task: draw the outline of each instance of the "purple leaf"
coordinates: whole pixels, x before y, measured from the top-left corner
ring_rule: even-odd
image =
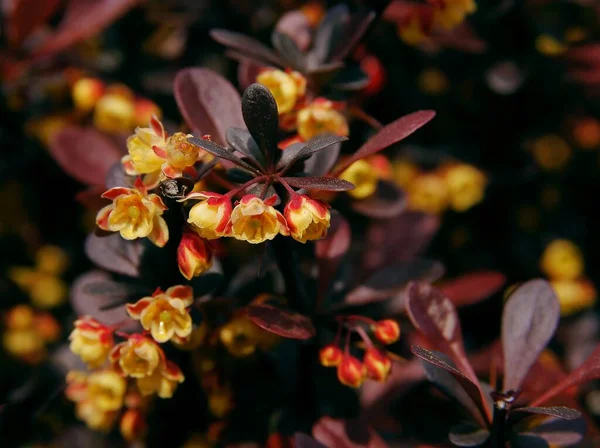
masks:
[[[379,181],[376,192],[372,196],[362,200],[352,201],[352,208],[356,211],[366,216],[373,218],[384,219],[393,218],[403,212],[406,206],[406,198],[404,192],[397,186],[391,182],[383,181]]]
[[[255,82],[247,88],[242,97],[241,104],[243,118],[247,128],[263,154],[265,159],[270,162],[274,161],[275,154],[280,151],[277,147],[277,138],[279,122],[277,105],[273,96],[269,90],[264,86]]]
[[[238,57],[233,57],[239,61],[237,73],[238,83],[241,90],[245,90],[249,86],[255,82],[263,67],[252,59],[246,58],[241,55]]]
[[[435,353],[416,345],[411,345],[411,352],[420,359],[424,361],[448,372],[458,383],[477,407],[479,411],[484,418],[489,417],[487,407],[485,405],[482,399],[482,393],[478,382],[475,382],[460,371],[436,355]]]
[[[550,340],[558,324],[560,316],[560,305],[552,288],[547,281],[539,279],[530,281],[517,288],[508,300],[504,308],[502,320],[502,343],[504,354],[504,391],[519,389],[524,379],[531,367]]]
[[[435,112],[430,110],[422,110],[402,117],[384,127],[363,145],[349,158],[337,168],[335,174],[336,176],[343,172],[346,168],[356,161],[376,153],[402,140],[410,135],[427,123],[435,116]]]
[[[511,409],[511,414],[517,412],[522,413],[535,414],[555,417],[556,418],[566,420],[574,420],[579,418],[583,415],[578,410],[570,408],[563,406],[541,407],[535,407],[532,406],[528,407],[524,407]]]
[[[226,145],[226,132],[228,128],[233,127],[241,128],[245,127],[241,112],[241,102],[239,94],[233,85],[220,75],[210,70],[202,68],[189,68],[179,71],[175,78],[174,93],[180,111],[187,123],[194,133],[211,135],[212,140],[221,145]]]
[[[310,45],[311,41],[311,26],[306,15],[301,10],[294,10],[284,14],[278,21],[275,28],[277,32],[286,34],[293,39],[297,46],[302,51],[306,51]]]
[[[246,129],[234,128],[230,128],[227,130],[226,137],[227,143],[235,150],[257,161],[262,165],[265,163],[263,155],[250,133]]]
[[[344,256],[350,247],[351,241],[351,231],[349,223],[343,216],[338,213],[332,213],[331,224],[327,236],[323,239],[316,241],[315,246],[315,253],[318,260],[337,260]]]
[[[254,59],[266,65],[273,65],[279,67],[285,67],[284,63],[272,50],[256,40],[243,34],[221,29],[215,29],[210,31],[210,36],[216,41],[227,47],[237,51],[241,54]]]
[[[56,31],[49,37],[41,47],[35,50],[34,55],[36,57],[44,56],[64,50],[80,41],[87,39],[97,34],[140,2],[140,0],[70,0],[68,4],[63,18],[59,24]]]
[[[461,447],[474,447],[483,445],[489,437],[489,431],[476,425],[470,424],[459,424],[452,427],[449,434],[449,440],[455,445]]]
[[[303,433],[295,433],[293,437],[293,443],[294,448],[327,448],[327,447],[308,435]]]
[[[347,420],[335,419],[331,417],[323,417],[312,427],[312,433],[315,439],[324,445],[330,448],[386,448],[387,446],[381,437],[370,427],[365,422],[358,420]]]
[[[133,241],[124,240],[118,233],[109,236],[100,238],[92,234],[88,236],[85,242],[85,252],[92,262],[105,269],[112,272],[129,276],[134,278],[139,276],[139,268],[143,251],[143,245],[139,240]]]
[[[350,19],[349,8],[344,4],[340,4],[328,9],[326,14],[315,31],[312,44],[312,49],[310,53],[311,61],[313,66],[319,66],[327,61],[330,55],[331,49],[337,45],[341,34]]]
[[[259,305],[251,305],[247,307],[248,316],[252,322],[264,330],[286,338],[304,340],[311,338],[315,335],[315,329],[310,318],[295,312],[278,308],[267,304],[261,304]]]
[[[355,187],[352,183],[338,178],[326,177],[284,177],[283,180],[293,187],[327,191],[345,191],[354,189]]]
[[[7,35],[11,44],[16,46],[21,44],[31,33],[41,26],[44,25],[56,10],[60,4],[62,0],[14,0],[12,10],[7,18],[6,25]]]
[[[442,265],[438,262],[430,260],[422,259],[408,262],[400,262],[384,267],[373,274],[366,281],[362,283],[344,297],[344,305],[360,305],[377,302],[387,299],[396,294],[405,288],[408,282],[416,280],[420,280],[439,277],[443,275],[444,269]]]
[[[288,66],[301,72],[305,72],[305,61],[303,53],[301,52],[293,39],[285,33],[281,33],[276,30],[272,34],[272,44],[282,58],[286,60]]]
[[[124,153],[106,136],[92,127],[85,128],[74,126],[69,126],[59,131],[50,143],[50,153],[63,170],[78,181],[89,185],[104,186],[106,177],[113,165],[119,162]]]
[[[341,148],[341,143],[340,143],[329,146],[326,151],[320,151],[311,155],[304,163],[304,171],[309,174],[315,176],[321,176],[327,174],[333,167],[338,160]]]
[[[568,420],[553,418],[544,420],[526,432],[520,434],[525,435],[535,436],[543,439],[549,444],[556,446],[570,446],[579,443],[584,437],[587,431],[585,420],[581,418],[573,420]],[[531,445],[519,445],[527,448]]]
[[[133,185],[133,178],[125,173],[122,163],[119,161],[112,166],[109,170],[107,174],[105,180],[105,184],[107,190],[114,187],[124,187],[131,188]]]
[[[291,158],[287,165],[290,166],[296,161],[309,156],[314,153],[321,151],[334,144],[342,142],[348,140],[348,137],[340,136],[329,133],[325,134],[321,134],[313,138],[306,142],[305,146],[296,153],[293,158]]]
[[[503,274],[495,271],[476,271],[464,275],[454,279],[445,281],[439,287],[443,294],[451,300],[456,307],[474,304],[489,297],[500,289],[504,285],[506,278]]]
[[[251,171],[256,173],[258,171],[247,163],[240,159],[227,149],[212,141],[203,139],[198,137],[191,137],[186,140],[190,143],[201,148],[207,152],[213,155],[222,159],[228,160],[239,166],[247,169]]]
[[[351,18],[350,22],[346,28],[346,36],[344,36],[343,40],[338,47],[334,49],[331,55],[331,60],[342,60],[347,57],[350,52],[354,49],[367,31],[373,21],[376,17],[376,13],[373,11],[369,11],[364,13],[358,14]]]

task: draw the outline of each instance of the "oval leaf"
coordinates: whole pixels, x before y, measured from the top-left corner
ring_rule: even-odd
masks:
[[[305,59],[303,54],[299,49],[295,41],[288,35],[275,30],[272,34],[272,44],[282,58],[285,59],[290,67],[301,72],[305,72]]]
[[[352,183],[338,178],[326,177],[284,177],[283,180],[293,187],[325,191],[345,191],[354,189],[355,187]]]
[[[212,141],[196,137],[191,137],[186,140],[192,144],[199,147],[213,155],[222,159],[228,160],[239,166],[249,170],[256,173],[258,171],[247,163],[240,159],[227,149],[223,147]]]
[[[312,35],[311,25],[306,15],[300,10],[294,10],[284,14],[277,22],[275,29],[277,32],[286,34],[293,39],[297,47],[302,51],[306,51],[310,45],[311,41],[311,33]]]
[[[312,431],[314,437],[321,443],[328,447],[335,448],[386,448],[387,446],[381,437],[370,427],[365,422],[358,420],[346,420],[336,419],[329,417],[323,417],[313,426]]]
[[[220,75],[208,69],[202,68],[189,68],[178,71],[174,83],[174,94],[180,111],[187,123],[194,133],[211,135],[212,140],[221,145],[226,145],[226,132],[228,128],[233,127],[244,128],[244,123],[241,113],[241,102],[239,94],[233,85]]]
[[[446,281],[438,287],[443,294],[451,300],[455,306],[460,306],[471,305],[487,298],[495,293],[504,285],[506,278],[503,274],[495,271],[479,271],[466,274],[457,278]]]
[[[333,167],[338,160],[341,149],[341,142],[328,147],[326,151],[321,151],[314,153],[304,161],[304,172],[313,176],[321,176],[327,174]]]
[[[108,271],[133,277],[138,277],[141,258],[144,249],[143,244],[139,241],[129,241],[125,240],[117,233],[104,237],[99,237],[92,234],[88,236],[85,242],[85,252],[92,262]]]
[[[277,55],[270,49],[257,40],[239,33],[232,32],[227,30],[219,29],[210,30],[210,36],[216,41],[226,46],[247,57],[253,58],[268,65],[274,65],[280,67],[284,67],[285,65]]]
[[[504,308],[502,319],[502,343],[504,354],[504,391],[519,389],[524,379],[531,367],[550,340],[558,324],[560,316],[560,306],[557,298],[551,286],[547,281],[539,279],[530,281],[517,288],[508,300]]]
[[[452,427],[449,434],[449,440],[455,445],[461,447],[475,447],[480,446],[486,442],[490,434],[488,430],[471,424],[460,424]]]
[[[13,7],[6,23],[7,35],[12,45],[20,45],[31,33],[44,24],[52,15],[60,4],[62,0],[14,0]]]
[[[339,259],[344,256],[350,247],[351,241],[351,229],[347,220],[340,213],[332,213],[330,226],[326,238],[315,241],[315,252],[317,259],[330,261]]]
[[[247,307],[248,316],[252,322],[261,328],[267,331],[286,338],[303,340],[311,338],[315,335],[315,329],[310,318],[292,311],[280,309],[267,304],[251,305]]]
[[[104,186],[107,175],[114,164],[119,163],[124,153],[106,136],[92,127],[86,127],[68,126],[57,133],[50,143],[50,153],[64,171],[78,181],[90,185]]]
[[[376,192],[371,196],[362,200],[352,201],[352,208],[356,211],[364,215],[372,218],[383,219],[393,218],[403,212],[406,207],[406,197],[402,189],[390,182],[384,181],[379,181]]]
[[[556,446],[570,446],[579,443],[584,437],[587,431],[587,427],[585,419],[581,418],[573,420],[567,420],[554,418],[550,418],[543,421],[534,427],[520,435],[526,435],[535,436],[541,438],[549,444]],[[528,448],[531,445],[521,445]]]
[[[338,143],[348,140],[346,136],[341,136],[329,133],[321,134],[309,140],[303,148],[294,153],[294,156],[289,159],[286,166],[290,166],[298,160],[308,157],[312,154]]]
[[[227,130],[226,137],[227,143],[235,150],[257,161],[259,165],[265,165],[265,160],[261,151],[249,132],[245,129],[235,128],[230,128]]]
[[[245,124],[267,161],[273,162],[277,149],[277,138],[279,122],[277,105],[273,96],[266,87],[258,83],[254,83],[247,88],[242,97],[242,113]]]
[[[327,448],[327,447],[308,435],[303,433],[295,433],[293,437],[294,448]]]
[[[356,161],[380,151],[402,140],[410,135],[427,123],[435,116],[435,112],[431,110],[425,110],[412,113],[402,117],[384,127],[357,150],[355,154],[342,163],[336,171],[335,175],[342,173],[346,168]]]
[[[579,418],[583,415],[578,410],[570,408],[563,406],[541,407],[533,407],[524,407],[512,409],[511,413],[519,412],[532,414],[536,414],[550,416],[565,420],[574,420]]]

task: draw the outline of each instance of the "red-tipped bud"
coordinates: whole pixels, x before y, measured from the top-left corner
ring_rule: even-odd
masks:
[[[125,440],[130,442],[138,440],[143,436],[146,431],[147,427],[143,414],[137,409],[128,409],[123,415],[120,422],[120,431]]]
[[[329,344],[323,347],[322,347],[319,353],[319,359],[321,364],[325,367],[335,367],[339,365],[342,360],[343,356],[342,350],[334,344]]]
[[[399,339],[400,333],[400,329],[399,324],[395,321],[390,319],[386,319],[376,322],[372,327],[374,334],[375,338],[380,342],[387,345],[395,342]]]
[[[74,83],[72,89],[72,97],[76,108],[87,112],[92,110],[98,101],[104,94],[105,88],[104,84],[101,80],[93,78],[81,78]]]
[[[350,387],[357,388],[361,386],[366,374],[365,368],[361,361],[350,355],[345,355],[341,361],[337,368],[337,375],[340,382],[345,385]]]
[[[367,373],[367,376],[372,379],[379,382],[384,382],[391,371],[391,359],[375,347],[369,347],[365,352],[363,360]]]
[[[177,251],[177,257],[180,273],[188,280],[198,276],[210,268],[212,264],[212,251],[207,241],[196,233],[188,229],[184,230],[182,238]]]
[[[134,111],[135,121],[136,125],[141,126],[147,126],[147,123],[149,123],[153,116],[157,117],[159,120],[162,116],[162,111],[155,103],[148,99],[144,98],[136,98],[134,105]]]

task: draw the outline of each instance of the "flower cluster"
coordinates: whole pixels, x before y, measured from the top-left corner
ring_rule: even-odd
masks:
[[[569,240],[563,239],[553,240],[545,249],[540,260],[540,267],[542,271],[549,279],[552,287],[556,293],[561,307],[561,315],[566,316],[591,307],[596,302],[597,294],[596,289],[592,282],[584,276],[584,259],[579,247]]]
[[[100,130],[109,133],[119,133],[130,132],[133,127],[143,125],[149,121],[153,115],[161,116],[161,111],[156,104],[145,98],[136,97],[130,89],[123,85],[107,85],[102,81],[96,78],[81,77],[73,82],[71,89],[72,100],[77,110],[83,113],[92,113],[94,125]]]
[[[385,350],[374,345],[371,339],[360,325],[361,321],[369,323],[374,338],[381,344],[388,345],[398,341],[400,334],[398,322],[388,319],[375,322],[361,316],[350,316],[342,319],[335,341],[321,348],[319,355],[320,363],[325,367],[336,367],[338,380],[344,385],[354,388],[360,387],[366,378],[381,382],[386,380],[391,370],[393,355]],[[362,361],[350,354],[350,336],[353,331],[357,332],[363,340],[365,347]],[[347,334],[345,346],[343,350],[338,346],[343,324],[347,327]]]

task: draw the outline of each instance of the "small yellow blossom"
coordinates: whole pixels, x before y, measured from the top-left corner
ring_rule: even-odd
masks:
[[[64,250],[59,247],[51,245],[44,245],[35,253],[36,266],[39,271],[53,275],[60,275],[64,273],[68,265],[68,257]]]
[[[433,27],[437,27],[443,29],[448,30],[452,29],[463,22],[466,16],[475,12],[477,8],[476,4],[474,0],[440,0],[434,3],[432,23],[433,21]]]
[[[487,180],[485,175],[475,167],[467,164],[458,163],[440,167],[440,173],[447,183],[449,192],[449,202],[452,209],[460,212],[465,211],[480,202],[483,198]]]
[[[86,400],[76,403],[75,412],[76,417],[81,421],[83,421],[89,429],[102,432],[107,433],[111,430],[117,417],[117,412],[109,411],[103,411],[94,405],[93,401]]]
[[[101,80],[94,78],[81,78],[74,83],[71,90],[72,98],[76,108],[82,111],[87,112],[91,111],[95,106],[104,93],[104,84]]]
[[[537,164],[543,169],[549,171],[553,171],[558,170],[564,167],[571,157],[572,153],[572,150],[565,140],[558,136],[551,134],[539,138],[532,143],[531,149],[533,157]]]
[[[160,369],[164,366],[166,359],[163,351],[155,341],[149,338],[139,334],[132,334],[127,340],[116,345],[110,353],[109,358],[116,370],[123,375],[135,378],[142,378],[152,375],[156,369]]]
[[[165,342],[171,339],[175,336],[179,338],[186,338],[192,333],[192,321],[187,308],[191,306],[193,302],[193,293],[191,287],[180,285],[169,288],[164,292],[158,290],[150,297],[143,298],[133,304],[128,304],[126,308],[128,313],[132,318],[140,321],[144,329],[150,331],[153,338],[158,342]]]
[[[86,316],[75,321],[74,328],[69,337],[70,341],[70,350],[75,354],[79,355],[89,368],[98,368],[106,361],[108,356],[114,345],[112,330],[89,316]]]
[[[257,244],[274,238],[279,234],[288,235],[289,232],[285,217],[272,206],[277,197],[274,196],[264,201],[254,195],[248,194],[243,197],[232,211],[231,216],[231,232],[232,236],[239,240],[246,241],[252,244]]]
[[[416,164],[409,160],[404,158],[394,160],[392,163],[393,175],[393,180],[401,187],[405,188],[417,177],[420,172],[420,168]]]
[[[440,69],[430,68],[421,72],[418,78],[419,89],[423,92],[430,95],[440,95],[447,91],[449,83],[445,74]]]
[[[157,155],[152,148],[155,146],[164,148],[167,144],[167,134],[162,123],[154,116],[153,116],[148,127],[137,127],[134,134],[127,139],[127,146],[129,155],[123,159],[126,171],[130,174],[147,174],[160,172],[162,166],[165,160]],[[131,167],[128,166],[131,162]]]
[[[185,198],[185,200],[192,199],[192,200],[199,199],[202,201],[193,206],[189,212],[188,221],[200,236],[207,239],[215,239],[220,237],[229,235],[229,226],[232,210],[231,199],[225,195],[209,192],[193,192]]]
[[[173,395],[178,384],[184,381],[184,375],[176,364],[167,360],[164,366],[155,370],[151,375],[139,378],[137,378],[136,383],[143,397],[156,393],[161,398],[171,398]]]
[[[301,109],[297,115],[297,128],[299,136],[305,141],[323,133],[331,133],[342,136],[348,136],[349,132],[348,124],[345,117],[335,108],[333,102],[322,98],[317,98],[309,105]]]
[[[346,192],[355,199],[364,199],[374,194],[377,188],[379,177],[377,172],[366,159],[361,159],[353,163],[345,170],[341,173],[339,177],[355,185],[355,188]]]
[[[596,301],[597,294],[594,285],[589,281],[585,279],[578,279],[574,280],[551,280],[551,285],[555,291],[560,303],[561,311],[561,316],[566,316],[571,315],[584,309],[590,308]]]
[[[552,242],[547,246],[542,255],[540,265],[543,272],[549,277],[554,280],[574,280],[578,278],[583,274],[584,268],[583,256],[578,246],[569,240],[563,239],[559,239]]]
[[[546,34],[544,34],[537,37],[535,43],[536,50],[541,53],[547,56],[558,56],[563,54],[567,50],[567,46],[553,37]]]
[[[214,390],[209,393],[208,400],[208,404],[210,412],[216,417],[220,419],[224,417],[231,412],[234,408],[233,396],[232,392],[229,388],[225,387],[221,387]]]
[[[317,240],[325,237],[330,224],[330,213],[326,203],[313,199],[305,195],[295,195],[286,205],[284,213],[291,235],[295,240],[304,243],[309,240]]]
[[[306,80],[299,72],[287,72],[276,69],[264,69],[257,77],[256,81],[269,89],[277,104],[279,114],[284,114],[292,111],[300,99],[305,95],[306,89]]]
[[[407,45],[418,45],[424,42],[429,38],[418,12],[415,11],[410,17],[398,26],[398,35]]]
[[[135,107],[133,99],[118,93],[108,93],[98,100],[94,110],[93,121],[95,126],[100,130],[110,133],[121,133],[130,132],[133,128],[135,124]]]
[[[118,410],[123,406],[123,402],[126,390],[126,383],[125,379],[115,372],[110,370],[103,370],[91,372],[87,379],[87,395],[86,399],[93,401],[96,407],[104,411],[114,411]]]
[[[429,213],[438,214],[444,211],[448,206],[450,199],[450,193],[448,185],[445,180],[435,173],[422,173],[407,187],[408,203],[409,209],[423,211]]]
[[[219,335],[221,342],[225,347],[229,353],[236,357],[244,357],[253,354],[257,348],[267,349],[273,345],[279,339],[274,334],[267,332],[256,325],[243,313],[239,313],[220,329]]]

